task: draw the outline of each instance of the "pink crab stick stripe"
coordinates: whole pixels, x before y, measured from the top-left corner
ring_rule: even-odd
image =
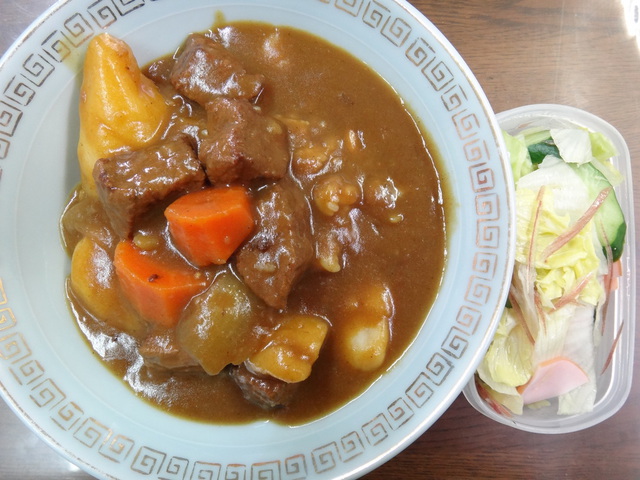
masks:
[[[525,405],[555,397],[566,393],[588,382],[588,377],[584,370],[574,362],[568,358],[564,357],[557,357],[541,363],[537,368],[530,380],[524,385],[518,388],[519,393],[521,394]]]

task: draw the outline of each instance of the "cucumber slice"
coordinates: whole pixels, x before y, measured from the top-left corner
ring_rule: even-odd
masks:
[[[527,147],[530,157],[532,163],[536,165],[541,164],[545,157],[549,155],[561,158],[557,147],[550,138],[549,138],[541,142],[530,145]]]
[[[603,248],[610,244],[614,262],[619,259],[623,250],[627,227],[623,213],[613,189],[598,210],[594,218],[598,227],[598,236]],[[605,176],[594,166],[590,163],[586,163],[581,165],[569,164],[584,182],[588,189],[594,200],[600,192],[611,185]]]

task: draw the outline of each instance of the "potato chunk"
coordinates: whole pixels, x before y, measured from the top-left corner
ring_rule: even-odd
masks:
[[[73,251],[71,264],[70,285],[72,291],[82,306],[92,315],[119,330],[134,335],[144,331],[147,327],[147,323],[126,307],[119,293],[117,280],[112,262],[107,251],[93,240],[88,237],[83,237],[78,243]]]
[[[155,84],[143,75],[131,50],[125,42],[104,33],[93,38],[89,44],[84,63],[83,81],[81,86],[79,112],[80,122],[79,144],[77,150],[83,187],[88,194],[95,195],[95,186],[92,174],[94,163],[100,158],[108,157],[117,152],[137,149],[147,144],[159,134],[167,116],[167,105]]]
[[[380,367],[384,361],[389,340],[389,323],[387,317],[372,317],[368,315],[359,313],[355,313],[343,330],[341,338],[343,350],[345,357],[350,365],[355,368],[362,371],[371,371]]]
[[[288,383],[296,383],[306,380],[311,373],[312,367],[318,357],[328,331],[329,325],[325,320],[319,317],[308,315],[290,315],[285,318],[269,338],[269,342],[262,350],[250,357],[247,363],[248,368],[256,373],[266,374]]]
[[[372,284],[360,292],[357,292],[346,307],[337,332],[338,347],[347,362],[357,370],[366,371],[372,371],[382,366],[385,359],[390,339],[390,324],[394,311],[393,302],[390,291],[385,285]]]

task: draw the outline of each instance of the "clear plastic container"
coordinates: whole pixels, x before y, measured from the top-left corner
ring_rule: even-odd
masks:
[[[557,414],[557,402],[553,399],[550,406],[535,410],[525,407],[523,415],[503,415],[491,408],[481,397],[472,378],[463,391],[466,398],[475,409],[497,422],[525,431],[547,434],[560,434],[586,429],[603,421],[617,412],[625,402],[629,394],[632,382],[635,335],[635,268],[635,234],[633,204],[632,175],[628,148],[623,138],[615,128],[597,116],[576,108],[561,105],[541,104],[520,107],[498,114],[497,119],[502,128],[512,134],[532,127],[543,126],[547,128],[576,125],[605,134],[614,144],[619,154],[611,160],[625,178],[622,183],[614,188],[627,222],[627,235],[625,247],[621,258],[622,270],[618,289],[611,295],[607,311],[605,332],[596,353],[597,393],[596,401],[592,411],[584,414],[565,416]],[[619,331],[620,335],[609,367],[600,374]]]

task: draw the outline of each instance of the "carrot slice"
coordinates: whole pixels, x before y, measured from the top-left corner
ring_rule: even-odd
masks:
[[[165,212],[170,232],[177,247],[190,261],[199,266],[205,266],[211,264],[224,264],[252,231],[254,222],[250,199],[247,190],[240,186],[226,186],[206,189],[184,195],[168,206]]]
[[[115,271],[125,294],[135,309],[146,319],[166,327],[173,327],[178,323],[182,311],[191,298],[206,288],[206,277],[194,269],[189,267],[181,268],[165,264],[145,253],[137,247],[129,240],[124,240],[119,242],[115,249],[114,260]]]

